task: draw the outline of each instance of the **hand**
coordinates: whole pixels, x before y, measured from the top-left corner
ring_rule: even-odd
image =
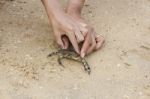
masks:
[[[71,17],[68,15],[64,13],[65,14],[61,14],[57,16],[51,20],[54,33],[54,35],[58,44],[62,47],[60,48],[66,48],[64,49],[68,48],[69,43],[70,41],[73,46],[76,52],[80,54],[80,50],[78,44],[79,43],[83,41],[84,41],[84,36],[82,36],[86,34],[84,33],[88,31],[81,25],[77,22]],[[67,36],[69,38],[67,39],[68,38],[62,38],[63,35]]]
[[[100,49],[104,42],[104,37],[100,35],[97,34],[91,26],[87,26],[88,32],[85,38],[83,45],[81,49],[81,57],[85,57],[84,56],[89,54],[92,53],[92,52],[97,50]]]
[[[71,16],[81,25],[87,29],[89,31],[87,31],[85,36],[83,37],[85,38],[83,44],[82,48],[81,49],[81,54],[80,52],[81,57],[83,57],[88,54],[89,54],[94,51],[100,49],[104,42],[104,37],[96,33],[92,26],[91,26],[87,23],[86,23],[84,19],[79,16],[73,16],[75,15]]]
[[[55,37],[57,42],[61,47],[62,48],[67,48],[69,44],[69,42],[70,41],[74,48],[76,52],[80,54],[80,52],[79,48],[78,43],[83,41],[84,40],[84,36],[83,36],[85,32],[84,33],[85,29],[84,27],[77,22],[71,17],[65,13],[60,5],[58,0],[42,0],[44,6],[48,15],[49,19],[51,22],[53,28],[54,34]],[[65,34],[65,37],[62,38],[62,36],[64,36]],[[67,40],[69,39],[69,41]]]
[[[85,21],[81,16],[82,9],[84,5],[85,0],[69,0],[68,6],[66,10],[67,10],[67,13],[71,16],[81,25],[87,29],[87,32],[83,34],[87,34],[85,35],[84,36],[84,40],[83,45],[81,49],[81,57],[83,57],[88,54],[96,50],[100,49],[100,48],[104,42],[104,37],[101,37],[103,36],[97,34],[94,30],[92,26],[91,26],[87,23]]]

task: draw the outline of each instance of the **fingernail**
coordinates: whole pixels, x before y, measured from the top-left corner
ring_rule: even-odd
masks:
[[[81,53],[81,54],[82,59],[85,55],[85,53]]]

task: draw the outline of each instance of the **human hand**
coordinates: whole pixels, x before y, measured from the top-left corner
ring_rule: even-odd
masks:
[[[81,54],[80,52],[81,57],[85,57],[84,56],[89,54],[96,50],[100,49],[104,42],[104,37],[96,33],[93,27],[91,26],[86,22],[85,21],[82,17],[81,19],[81,16],[74,15],[76,16],[72,15],[71,15],[77,22],[85,28],[87,29],[86,35],[84,36],[84,40],[81,50]]]
[[[62,9],[62,8],[59,3],[58,0],[42,0],[48,15],[52,25],[54,32],[55,37],[57,42],[61,47],[62,48],[67,48],[69,44],[69,42],[67,38],[65,37],[62,38],[63,34],[64,35],[68,37],[76,52],[80,54],[83,57],[88,54],[95,50],[99,49],[102,45],[104,41],[104,38],[101,36],[97,36],[96,33],[92,27],[88,24],[80,17],[81,15],[81,10],[83,6],[84,2],[84,0],[72,0],[70,1],[74,1],[69,4],[68,11],[66,11],[70,13],[66,14]],[[79,42],[81,42],[84,41],[81,50],[81,54],[78,46]],[[70,15],[68,14],[71,13]],[[74,12],[75,10],[75,14]]]
[[[56,39],[57,44],[61,46],[61,48],[66,49],[68,48],[69,44],[69,42],[70,41],[76,52],[80,54],[80,50],[78,44],[79,43],[83,41],[84,41],[84,36],[87,31],[84,27],[71,17],[67,14],[63,13],[62,14],[58,13],[60,14],[51,19],[51,21],[53,29],[54,35]],[[63,39],[62,37],[63,35]],[[69,39],[69,41],[67,40]]]
[[[97,50],[100,49],[104,42],[104,37],[96,33],[94,29],[89,25],[85,27],[88,29],[87,36],[86,34],[85,39],[83,45],[81,49],[81,57],[85,57],[84,56],[89,54],[92,53],[92,52]]]
[[[42,0],[42,2],[45,8],[49,18],[50,22],[51,22],[54,34],[55,37],[58,44],[59,46],[60,44],[61,48],[66,49],[68,48],[69,42],[70,41],[74,48],[76,52],[80,54],[80,52],[79,48],[78,43],[83,41],[84,39],[84,35],[86,31],[84,27],[77,22],[71,17],[67,14],[65,13],[60,4],[58,0]]]

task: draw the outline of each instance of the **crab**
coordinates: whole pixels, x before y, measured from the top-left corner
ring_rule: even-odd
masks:
[[[54,55],[58,55],[58,62],[61,66],[65,66],[62,64],[62,60],[63,58],[70,59],[76,61],[77,61],[83,64],[85,70],[89,75],[91,73],[91,69],[89,65],[85,59],[86,58],[83,58],[73,50],[65,49],[60,49],[60,50],[53,52],[48,55],[48,57],[50,57]]]

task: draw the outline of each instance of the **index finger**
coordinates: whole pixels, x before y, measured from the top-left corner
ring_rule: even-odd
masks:
[[[77,40],[74,33],[70,34],[70,33],[67,35],[72,45],[77,53],[80,54],[79,47],[77,41]]]
[[[91,43],[89,38],[90,37],[86,36],[85,40],[81,49],[81,57],[84,57],[87,53],[86,52],[90,46],[90,42]]]

